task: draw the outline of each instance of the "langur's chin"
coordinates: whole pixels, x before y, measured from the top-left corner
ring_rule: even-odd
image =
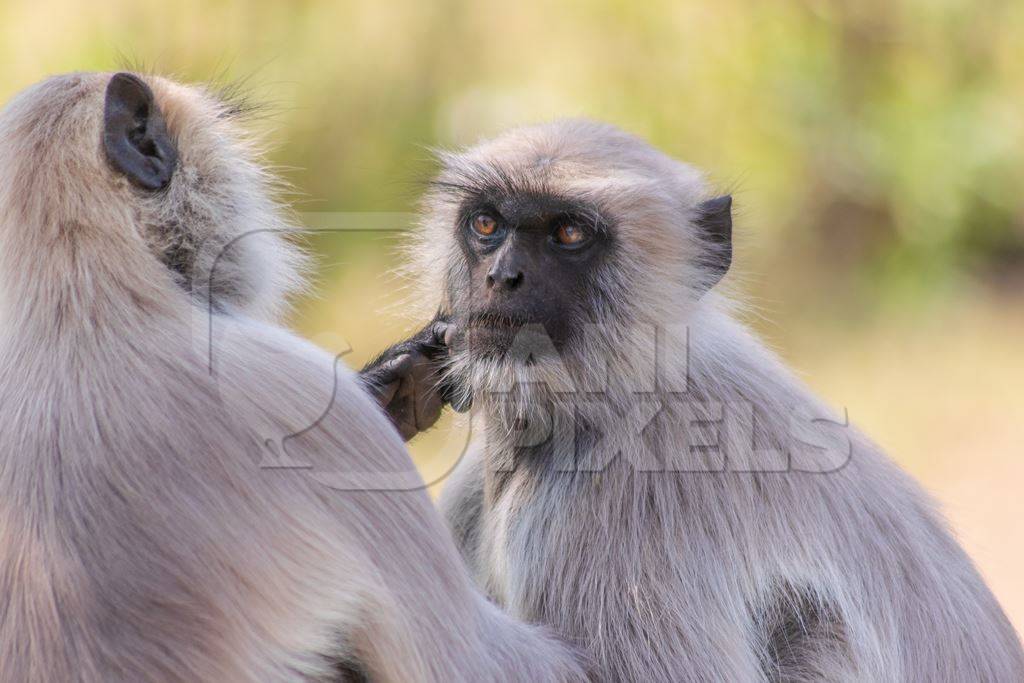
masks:
[[[460,340],[461,344],[475,357],[485,359],[503,361],[515,367],[529,367],[535,364],[558,359],[560,355],[559,349],[563,346],[560,339],[550,335],[544,325],[517,320],[505,319],[478,319],[470,322]]]
[[[551,346],[540,348],[523,348],[516,334],[502,329],[476,330],[465,339],[465,349],[472,360],[492,363],[512,371],[528,371],[548,365],[557,365],[561,359],[560,353]]]
[[[508,405],[510,400],[516,404],[527,404],[564,391],[564,387],[571,385],[565,373],[563,364],[553,358],[535,357],[527,359],[513,357],[509,355],[477,356],[469,353],[461,358],[469,364],[459,366],[464,380],[477,400],[491,395],[499,403]],[[481,400],[481,405],[489,402]]]
[[[514,344],[518,330],[508,326],[484,325],[474,325],[466,333],[464,342],[467,348],[473,356],[486,359],[503,360],[509,356]]]

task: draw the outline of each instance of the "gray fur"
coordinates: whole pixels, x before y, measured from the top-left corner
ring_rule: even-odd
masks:
[[[204,91],[146,76],[179,147],[180,166],[167,193],[143,195],[104,163],[100,144],[103,95],[110,74],[75,74],[51,79],[19,95],[0,115],[0,501],[0,682],[64,681],[327,681],[357,669],[380,681],[583,680],[579,667],[565,647],[539,630],[511,621],[475,591],[443,524],[422,488],[403,491],[337,491],[324,484],[332,473],[398,473],[414,470],[399,437],[345,369],[336,370],[334,358],[273,324],[299,278],[295,267],[302,259],[277,233],[290,227],[268,194],[269,182],[223,106]],[[314,469],[260,469],[271,455],[264,444],[312,426],[328,404],[334,406],[315,427],[288,441],[286,455]],[[200,338],[208,301],[214,306],[215,373]],[[262,231],[212,266],[220,246],[255,228]],[[213,287],[207,291],[186,278],[217,271]]]
[[[597,328],[568,346],[559,363],[543,356],[528,364],[456,347],[447,374],[475,398],[475,446],[443,493],[441,504],[478,580],[512,616],[549,625],[590,654],[601,681],[1024,681],[1024,660],[1017,634],[926,494],[870,441],[823,406],[766,347],[733,318],[725,298],[707,289],[706,249],[693,225],[695,207],[708,195],[699,174],[613,127],[581,121],[567,121],[515,130],[460,153],[444,154],[441,176],[427,197],[412,266],[431,311],[438,304],[456,318],[473,290],[454,236],[460,203],[479,185],[505,184],[505,192],[554,193],[588,201],[617,227],[615,258],[607,260],[588,303]],[[723,422],[709,450],[692,418],[713,419],[724,406],[736,420],[748,406],[757,419],[747,431]],[[659,330],[659,384],[634,392],[653,330]],[[569,442],[545,432],[523,448],[523,425],[547,424],[553,414],[555,424],[569,425]],[[640,401],[650,404],[654,418],[638,435],[618,427]],[[559,392],[598,374],[606,366],[609,377],[600,395]],[[805,429],[819,430],[814,440],[792,427],[795,414]]]

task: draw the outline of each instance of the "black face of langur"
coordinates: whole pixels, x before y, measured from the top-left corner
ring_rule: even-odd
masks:
[[[466,382],[442,376],[448,350],[466,351],[475,359],[505,359],[514,349],[535,357],[547,353],[562,353],[583,326],[595,320],[592,292],[602,287],[598,279],[605,262],[615,256],[614,226],[592,204],[541,191],[519,191],[493,184],[458,187],[462,199],[457,207],[455,235],[465,287],[450,287],[449,306],[420,332],[384,351],[361,371],[362,382],[384,408],[406,441],[435,423],[443,403],[448,401],[459,411],[469,408],[473,392]],[[547,344],[535,343],[540,336]]]
[[[470,346],[486,354],[507,352],[522,327],[531,326],[543,329],[557,351],[571,342],[574,332],[593,319],[590,293],[599,285],[596,278],[605,260],[614,258],[615,246],[614,226],[593,207],[579,201],[544,193],[505,193],[499,190],[485,189],[463,203],[456,237],[465,258],[471,285],[456,310]]]
[[[619,218],[613,208],[543,189],[485,186],[471,190],[460,204],[455,236],[465,262],[465,279],[451,288],[453,321],[463,333],[460,338],[469,352],[480,357],[500,357],[522,340],[527,353],[555,352],[567,359],[588,325],[607,325],[612,317],[618,322],[628,314],[629,284],[621,275],[622,240],[630,238],[619,229]],[[731,197],[725,196],[701,202],[697,208],[694,225],[708,250],[697,256],[706,277],[699,289],[710,287],[724,275],[731,263]],[[551,344],[532,344],[529,337],[542,333]],[[665,287],[666,296],[671,296],[671,287]]]

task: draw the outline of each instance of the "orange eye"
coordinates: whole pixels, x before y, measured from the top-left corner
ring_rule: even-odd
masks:
[[[584,231],[575,225],[571,224],[566,224],[559,227],[556,233],[556,241],[560,244],[568,246],[573,246],[578,245],[584,241],[586,237]]]
[[[484,214],[474,217],[472,224],[474,231],[480,235],[485,236],[491,236],[497,231],[497,222],[491,216]]]

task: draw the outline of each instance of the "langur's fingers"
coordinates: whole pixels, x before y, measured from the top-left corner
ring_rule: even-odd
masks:
[[[444,346],[450,350],[455,340],[457,329],[455,325],[451,324],[446,324],[446,327],[444,331],[443,342]]]
[[[388,407],[395,397],[401,386],[403,378],[408,375],[412,368],[412,359],[410,355],[404,354],[382,364],[377,368],[360,376],[366,387],[382,406]]]
[[[403,395],[400,390],[398,395],[389,403],[386,410],[393,424],[406,441],[416,433],[416,424],[414,403],[412,397],[407,395]]]
[[[382,386],[376,386],[371,389],[381,406],[386,407],[392,402],[401,384],[401,381],[394,381]]]
[[[392,423],[402,437],[404,441],[408,441],[421,431],[418,425],[416,399],[412,382],[407,378],[400,383],[401,385],[395,397],[386,408]]]
[[[443,400],[437,391],[432,388],[425,390],[421,386],[415,398],[416,418],[416,422],[417,428],[421,431],[425,430],[433,426],[440,417],[444,404]]]
[[[472,394],[468,389],[461,387],[450,377],[444,377],[441,382],[439,392],[444,402],[450,405],[456,412],[465,413],[472,407]],[[459,331],[456,325],[451,323],[445,323],[443,334],[443,343],[446,350],[450,354],[455,343]]]
[[[397,357],[386,362],[373,372],[373,379],[380,384],[388,384],[399,381],[408,375],[412,370],[414,364],[414,360],[411,354],[405,353]]]
[[[444,344],[444,331],[448,324],[443,322],[434,322],[427,326],[418,337],[419,341],[418,350],[429,361],[435,362],[441,359],[446,355],[447,351]]]
[[[439,347],[443,347],[447,346],[447,340],[450,334],[450,330],[454,329],[454,325],[444,321],[434,323],[432,327],[433,343]]]
[[[398,430],[401,437],[406,443],[418,434],[418,429],[414,424],[408,423],[404,423],[398,426]]]

